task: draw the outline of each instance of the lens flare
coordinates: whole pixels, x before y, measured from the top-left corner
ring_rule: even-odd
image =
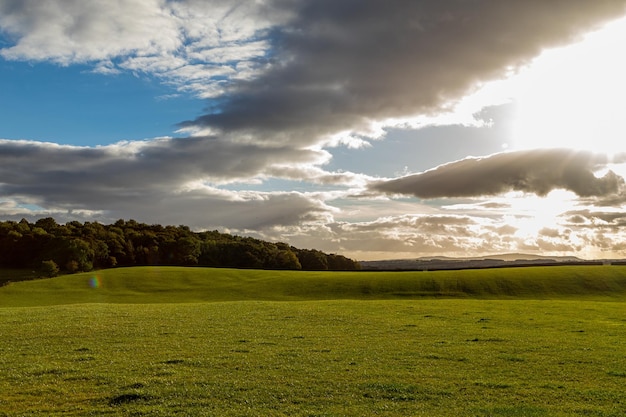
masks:
[[[100,287],[101,286],[101,282],[100,277],[96,275],[96,276],[91,277],[89,281],[89,286],[92,288],[96,289]]]

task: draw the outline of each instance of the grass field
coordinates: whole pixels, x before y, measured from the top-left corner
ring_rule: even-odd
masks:
[[[485,299],[567,299],[626,300],[626,266],[553,266],[545,267],[418,272],[327,272],[279,271],[166,267],[143,267],[110,269],[49,279],[13,283],[0,289],[0,306],[37,306],[82,303],[170,303],[259,300],[270,301],[292,301],[342,299],[366,299],[480,298]]]
[[[570,267],[559,270],[550,268],[433,273],[304,273],[171,268],[143,268],[110,270],[46,280],[16,283],[0,288],[0,416],[164,415],[207,416],[626,416],[626,342],[625,267]]]

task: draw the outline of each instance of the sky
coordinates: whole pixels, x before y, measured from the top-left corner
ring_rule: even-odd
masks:
[[[216,230],[367,260],[447,256],[462,257],[517,253],[594,258],[626,258],[626,120],[624,114],[626,91],[626,0],[498,0],[249,0],[0,0],[0,220],[54,218],[61,223],[75,220],[109,224],[121,219],[164,225],[186,225],[197,231]]]

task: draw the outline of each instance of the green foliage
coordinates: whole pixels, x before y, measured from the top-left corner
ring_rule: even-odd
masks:
[[[42,417],[114,415],[147,416],[443,416],[626,416],[626,396],[624,386],[626,367],[624,302],[521,300],[428,300],[266,302],[258,301],[182,304],[87,304],[41,308],[0,308],[0,415]]]
[[[39,219],[35,222],[35,226],[36,226],[44,230],[48,233],[54,233],[59,226],[55,220],[54,218],[48,217],[47,218],[43,218]]]
[[[57,264],[52,260],[44,260],[46,261],[42,261],[41,270],[42,275],[46,277],[55,277],[59,274],[60,270]]]
[[[121,266],[167,265],[190,266],[200,265],[205,266],[242,268],[336,270],[358,270],[358,263],[339,255],[329,255],[319,251],[303,250],[292,247],[284,243],[273,243],[247,237],[232,236],[215,231],[194,233],[186,226],[176,226],[147,225],[131,220],[119,220],[112,225],[73,221],[60,226],[53,218],[43,218],[32,224],[24,219],[19,222],[8,221],[0,222],[0,267],[23,268],[38,268],[43,260],[52,260],[70,273]]]
[[[316,250],[301,250],[300,253],[300,261],[304,269],[311,270],[328,270],[329,268],[327,257],[321,252]]]

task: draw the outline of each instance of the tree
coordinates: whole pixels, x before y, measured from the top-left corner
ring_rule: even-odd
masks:
[[[78,262],[75,260],[70,260],[66,262],[65,266],[65,270],[68,272],[73,274],[74,273],[79,272],[80,268]]]
[[[360,265],[356,262],[352,260],[341,255],[331,254],[327,256],[329,270],[360,270]]]
[[[91,249],[93,253],[93,265],[97,268],[104,268],[110,266],[110,258],[111,258],[107,244],[101,240],[95,240],[91,242]]]
[[[303,269],[308,270],[328,270],[328,263],[326,255],[322,252],[315,250],[309,250],[303,249],[298,252],[297,256]]]
[[[81,239],[72,239],[67,245],[65,254],[66,258],[65,264],[68,271],[72,272],[85,271],[89,271],[93,269],[93,264],[94,252],[86,242]]]
[[[149,225],[132,220],[118,220],[114,225],[103,225],[97,222],[84,222],[72,221],[60,226],[51,216],[37,220],[33,225],[23,218],[20,222],[10,221],[0,221],[0,267],[29,268],[41,268],[45,260],[47,273],[54,270],[50,262],[69,272],[88,271],[94,268],[106,268],[114,266],[157,265],[197,265],[221,267],[322,270],[329,269],[356,269],[357,263],[340,255],[330,255],[314,250],[301,250],[282,242],[272,243],[250,237],[235,236],[217,231],[193,232],[186,226],[173,226]]]
[[[275,263],[274,267],[280,269],[294,269],[299,270],[303,268],[295,253],[290,250],[279,250],[276,255],[275,260],[274,258]]]
[[[57,276],[60,270],[57,264],[52,260],[46,260],[42,262],[40,270],[42,275],[46,277],[53,277]]]
[[[55,220],[51,217],[45,217],[47,218],[42,218],[38,220],[35,222],[35,226],[42,228],[44,230],[49,233],[53,233],[59,226]]]
[[[22,218],[19,223],[15,226],[15,230],[21,234],[27,234],[31,229],[30,224],[26,219]]]
[[[191,236],[187,236],[182,238],[178,240],[178,249],[176,255],[176,260],[178,264],[187,265],[198,265],[198,258],[201,252],[201,241],[196,238]]]

